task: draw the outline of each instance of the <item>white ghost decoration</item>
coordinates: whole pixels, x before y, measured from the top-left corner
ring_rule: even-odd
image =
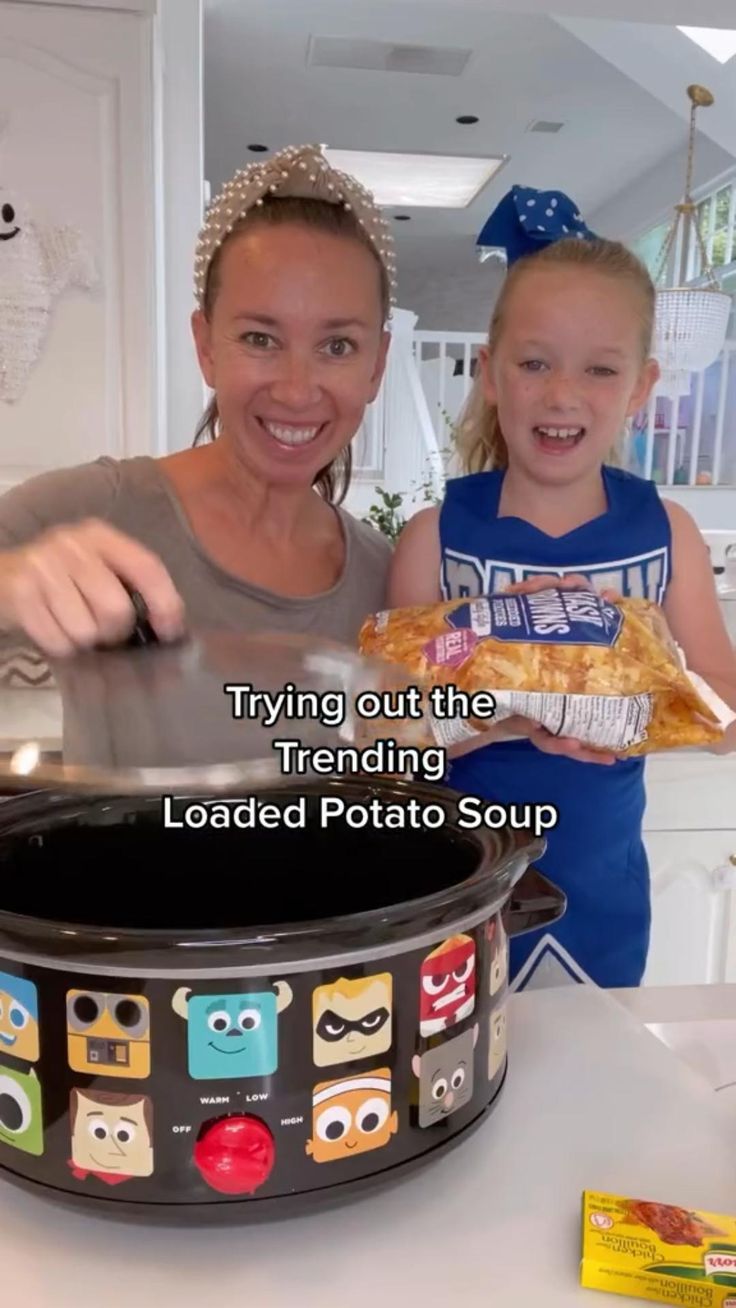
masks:
[[[0,186],[0,399],[12,404],[22,397],[30,373],[41,353],[56,298],[70,287],[88,288],[95,284],[96,276],[93,259],[85,246],[81,233],[69,226],[47,226],[35,221],[28,206],[8,188]]]

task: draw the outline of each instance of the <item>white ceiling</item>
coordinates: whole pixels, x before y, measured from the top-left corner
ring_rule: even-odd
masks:
[[[627,57],[657,30],[618,22],[599,24],[606,41],[597,41],[596,23],[577,31],[575,19],[558,21],[546,14],[500,12],[474,0],[348,0],[209,0],[205,7],[205,153],[207,178],[214,190],[243,163],[260,157],[247,151],[249,142],[264,142],[272,151],[297,142],[323,142],[337,148],[510,155],[509,161],[475,203],[461,211],[409,210],[411,222],[395,224],[402,305],[417,310],[422,327],[484,330],[499,269],[478,263],[473,243],[489,212],[512,183],[568,191],[591,222],[614,204],[619,222],[621,198],[672,155],[683,168],[686,127],[685,85],[705,67],[736,85],[736,68],[723,70],[678,33],[661,32],[684,61],[668,82],[658,66],[658,87],[675,88],[674,99],[655,94],[638,67],[626,67]],[[471,50],[471,57],[459,77],[309,66],[310,40],[316,37],[349,37],[407,45]],[[537,118],[565,123],[558,135],[530,134],[528,125]],[[708,162],[724,168],[734,161],[720,144],[710,143]],[[567,13],[591,13],[592,3],[602,8],[606,0],[566,0]],[[465,128],[454,121],[461,114],[477,114],[480,123]],[[663,207],[680,198],[677,193],[662,196]],[[540,6],[544,0],[525,0],[526,7]]]

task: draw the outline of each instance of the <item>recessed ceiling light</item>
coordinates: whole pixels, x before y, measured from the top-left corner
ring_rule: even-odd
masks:
[[[402,214],[397,214],[393,216],[395,221],[410,221],[410,215]]]
[[[456,123],[463,125],[472,125],[479,122],[479,118],[474,115],[461,115],[456,118]]]
[[[688,27],[678,26],[678,30],[702,48],[720,63],[725,65],[736,53],[736,30],[724,29]]]
[[[257,143],[253,143],[248,145],[248,150],[252,152],[268,152],[269,147],[265,145]]]
[[[406,154],[326,149],[325,155],[331,165],[357,178],[374,196],[379,205],[405,207],[465,208],[472,202],[506,162],[506,156],[480,158],[429,154]]]

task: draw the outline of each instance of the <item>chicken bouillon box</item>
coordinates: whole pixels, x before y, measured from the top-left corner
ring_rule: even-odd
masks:
[[[681,1305],[687,1308],[736,1308],[736,1218],[687,1210],[669,1205],[586,1191],[583,1195],[581,1286],[665,1304]]]

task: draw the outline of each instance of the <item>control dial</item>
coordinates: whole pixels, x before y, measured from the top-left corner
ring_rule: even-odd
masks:
[[[227,1194],[252,1194],[266,1181],[272,1170],[275,1159],[275,1144],[271,1131],[259,1118],[248,1115],[234,1115],[221,1118],[207,1125],[201,1133],[194,1147],[194,1162],[206,1183],[215,1190]]]

